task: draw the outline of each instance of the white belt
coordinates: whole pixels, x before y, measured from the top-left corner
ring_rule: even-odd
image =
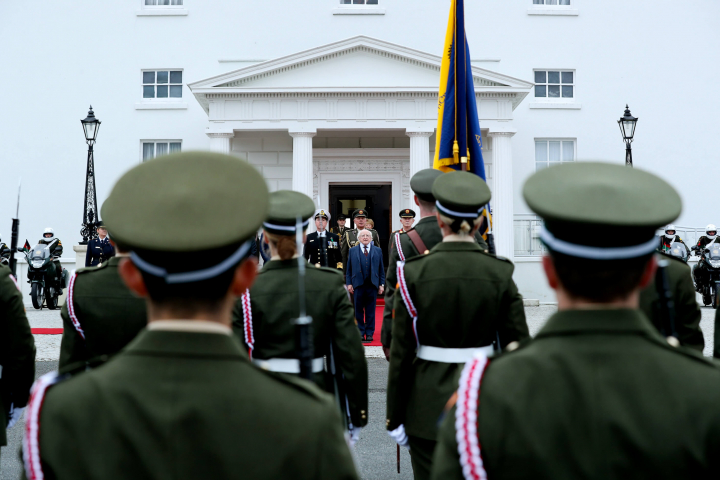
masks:
[[[300,372],[300,361],[297,359],[273,358],[267,360],[257,359],[253,359],[252,362],[261,369],[275,372],[299,374]],[[314,358],[312,362],[312,371],[316,373],[324,371],[324,358],[320,357],[321,358]]]
[[[420,345],[417,350],[416,356],[422,360],[444,363],[465,363],[473,359],[475,353],[482,353],[488,356],[494,354],[494,349],[492,345],[475,348],[445,348]]]

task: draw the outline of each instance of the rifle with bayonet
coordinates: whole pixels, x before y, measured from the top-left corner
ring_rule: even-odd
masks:
[[[313,379],[313,371],[312,367],[314,355],[312,324],[312,317],[308,316],[306,312],[305,283],[305,275],[306,261],[303,255],[297,256],[298,266],[298,284],[299,306],[299,317],[294,320],[295,330],[295,340],[297,355],[300,366],[300,377],[312,381]],[[298,253],[302,251],[303,243],[303,231],[302,218],[298,216],[296,227],[296,244]]]
[[[655,280],[658,297],[658,304],[661,334],[665,337],[670,345],[675,346],[680,346],[678,334],[676,330],[674,301],[670,290],[667,269],[668,269],[669,261],[665,259],[659,259]]]
[[[12,228],[10,250],[9,263],[9,267],[13,276],[17,281],[17,261],[15,258],[15,253],[17,250],[17,246],[19,234],[19,204],[20,200],[21,180],[18,187],[18,195],[16,207],[16,216],[12,220]]]

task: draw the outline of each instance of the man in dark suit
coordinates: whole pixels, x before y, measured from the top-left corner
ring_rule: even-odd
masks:
[[[327,225],[330,218],[330,213],[323,209],[320,209],[315,212],[315,223],[317,231],[312,233],[308,234],[304,248],[304,257],[313,265],[318,268],[323,267],[342,270],[343,266],[342,262],[340,246],[340,237],[333,233],[327,232]]]
[[[111,257],[115,256],[115,250],[108,237],[108,233],[106,228],[102,222],[100,222],[97,228],[98,238],[93,239],[88,242],[85,265],[86,267],[97,266],[105,262]]]
[[[358,235],[359,244],[349,250],[346,277],[349,292],[354,295],[355,316],[362,338],[364,342],[372,342],[375,329],[375,311],[377,296],[384,294],[385,272],[381,248],[372,244],[372,233],[367,230],[359,230]]]

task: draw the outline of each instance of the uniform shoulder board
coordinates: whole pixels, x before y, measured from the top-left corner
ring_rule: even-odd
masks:
[[[73,377],[88,370],[96,368],[104,364],[109,361],[111,357],[107,355],[101,355],[85,361],[76,362],[65,366],[57,372],[62,381],[63,380]]]
[[[84,274],[89,273],[96,272],[103,269],[107,267],[108,263],[109,262],[105,261],[100,266],[90,267],[84,267],[79,269],[74,272],[77,274]]]
[[[336,268],[326,267],[322,267],[311,270],[313,271],[324,272],[332,274],[339,275],[341,279],[342,278],[344,277],[343,273]]]

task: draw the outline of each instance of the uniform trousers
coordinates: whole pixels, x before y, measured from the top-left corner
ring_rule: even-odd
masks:
[[[365,283],[354,290],[354,298],[355,316],[360,332],[361,336],[373,336],[375,329],[375,311],[377,300],[378,287],[374,286],[371,281],[366,280]]]
[[[431,440],[414,436],[408,436],[413,474],[415,480],[429,480],[432,466],[433,453],[437,444],[436,440]]]

